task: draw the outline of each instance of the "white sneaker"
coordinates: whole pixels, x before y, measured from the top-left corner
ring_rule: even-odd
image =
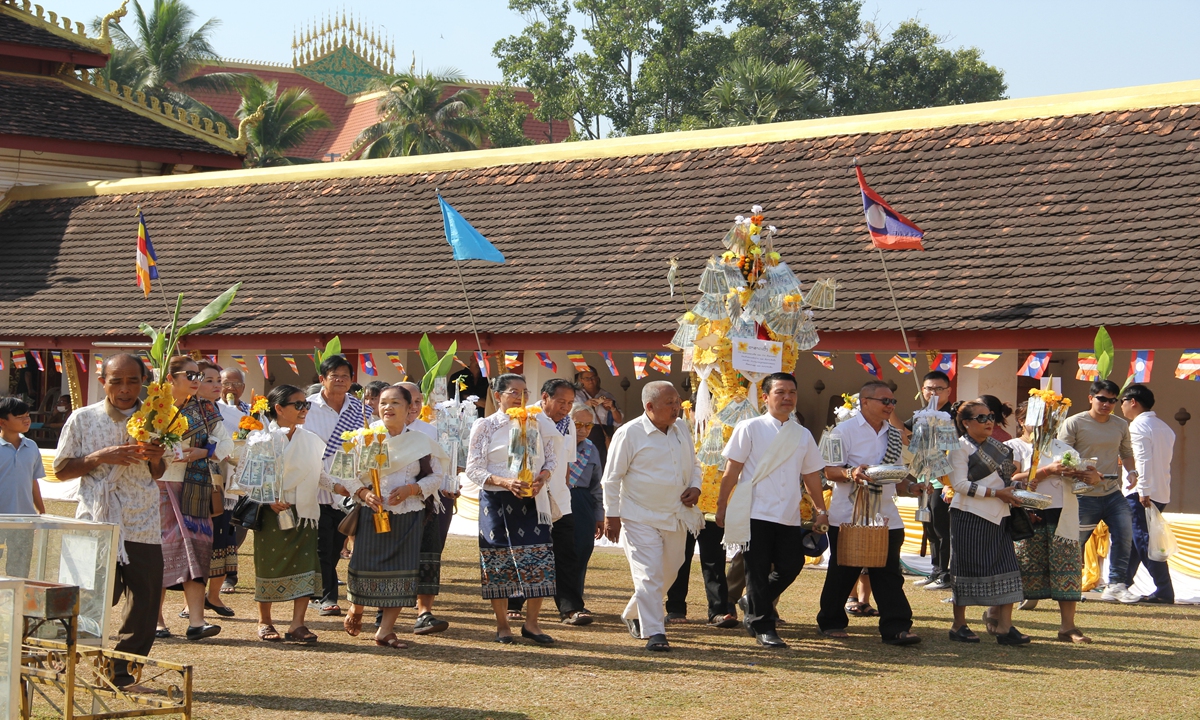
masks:
[[[1134,604],[1140,602],[1141,596],[1129,591],[1126,585],[1122,583],[1112,583],[1107,586],[1100,598],[1104,601],[1114,601],[1126,604]]]
[[[912,581],[913,586],[922,586],[928,584],[930,581],[932,576],[923,576],[925,577],[920,577]]]

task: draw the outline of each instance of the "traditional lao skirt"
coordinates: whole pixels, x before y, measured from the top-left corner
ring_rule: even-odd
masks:
[[[968,511],[951,508],[951,553],[950,572],[953,577],[953,603],[960,606],[975,605],[992,606],[1018,602],[1024,599],[1020,568],[1016,556],[1013,542],[1007,531],[1008,518],[997,524]]]
[[[351,603],[379,608],[414,607],[416,603],[418,570],[421,540],[425,512],[389,513],[390,531],[382,534],[376,532],[373,519],[374,511],[362,505],[356,511],[360,513],[353,552],[349,563],[347,589],[348,598]]]
[[[228,574],[236,574],[238,565],[235,529],[230,523],[231,515],[231,510],[226,510],[220,515],[212,518],[213,538],[213,546],[209,574],[209,578],[222,577]]]
[[[163,584],[166,589],[181,590],[185,581],[205,582],[209,574],[213,548],[213,525],[211,519],[192,517],[184,514],[181,509],[181,500],[184,484],[177,482],[158,482],[160,493],[160,521],[164,567],[163,572]]]
[[[555,565],[551,537],[551,526],[537,524],[538,514],[534,498],[520,498],[508,491],[481,490],[479,519],[482,597],[486,599],[531,598],[554,596],[556,589]]]
[[[1021,572],[1024,598],[1030,600],[1052,599],[1056,601],[1078,601],[1082,599],[1081,589],[1082,579],[1082,552],[1077,540],[1056,536],[1061,509],[1038,510],[1043,522],[1034,524],[1034,538],[1016,542],[1016,553]]]
[[[452,517],[454,505],[453,499],[444,497],[440,493],[427,501],[420,548],[417,595],[438,595],[440,591],[440,562],[446,536],[442,531],[444,518]],[[436,513],[428,511],[432,503],[439,503],[442,507],[442,512]]]
[[[268,506],[260,508],[261,527],[254,532],[254,552],[256,576],[255,598],[256,602],[283,602],[316,595],[319,587],[319,563],[317,551],[317,527],[303,522],[289,530],[280,530],[277,513]]]

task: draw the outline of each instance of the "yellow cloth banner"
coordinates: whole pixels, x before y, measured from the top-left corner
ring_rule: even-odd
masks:
[[[1094,589],[1101,583],[1101,559],[1108,556],[1110,545],[1109,529],[1102,520],[1097,525],[1084,549],[1083,576],[1081,590],[1086,592]]]

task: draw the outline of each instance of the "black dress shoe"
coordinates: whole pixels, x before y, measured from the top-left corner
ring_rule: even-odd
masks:
[[[536,643],[542,645],[552,645],[555,641],[552,637],[547,634],[541,633],[534,633],[523,626],[522,625],[521,633],[522,637],[533,640]]]
[[[737,606],[742,612],[742,623],[744,628],[751,637],[757,636],[749,621],[748,597],[744,595],[736,601]]]
[[[166,639],[172,637],[172,632],[167,628],[158,628],[155,632],[156,639]]]
[[[230,607],[223,605],[219,606],[215,605],[206,599],[205,602],[205,608],[214,612],[218,615],[224,617],[231,617],[235,616],[235,611]]]
[[[214,636],[221,632],[221,627],[216,625],[207,624],[197,627],[189,627],[186,634],[186,639],[190,641],[195,641]]]
[[[759,645],[769,648],[788,648],[787,643],[782,640],[773,630],[769,632],[756,634],[755,637]]]
[[[510,635],[501,636],[498,632],[495,641],[501,644],[515,644],[514,638]]]
[[[1174,600],[1163,598],[1154,593],[1150,595],[1142,598],[1140,602],[1143,604],[1165,604],[1169,605],[1174,604]]]

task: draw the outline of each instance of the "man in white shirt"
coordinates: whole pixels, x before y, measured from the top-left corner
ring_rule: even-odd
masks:
[[[797,382],[790,373],[773,373],[761,382],[767,414],[737,424],[722,454],[729,460],[722,478],[716,517],[717,525],[726,528],[725,545],[743,547],[746,581],[743,624],[763,647],[787,648],[776,632],[775,600],[791,585],[803,567],[801,501],[806,487],[817,511],[817,524],[827,522],[820,473],[824,465],[817,445],[810,432],[792,418],[797,398]]]
[[[670,648],[665,633],[664,593],[678,571],[683,559],[687,532],[698,533],[703,524],[703,515],[695,506],[700,495],[701,471],[687,424],[681,417],[681,400],[677,390],[668,381],[653,381],[644,386],[642,392],[643,416],[622,425],[614,434],[602,480],[605,514],[605,537],[623,545],[633,579],[634,592],[622,615],[633,638],[647,640],[646,650],[667,652]]]
[[[343,432],[364,428],[364,422],[369,416],[369,410],[360,400],[349,394],[353,367],[343,355],[333,355],[324,359],[319,368],[322,390],[307,397],[312,405],[303,426],[325,441],[324,468],[327,473],[331,468],[334,455],[341,445]],[[318,523],[318,556],[321,570],[322,588],[321,597],[315,603],[321,616],[337,616],[342,613],[338,601],[338,586],[337,567],[346,538],[337,528],[345,513],[333,506],[334,494],[322,489],[319,493],[320,515]],[[341,494],[349,494],[340,484],[334,488]]]
[[[245,378],[241,370],[235,367],[223,368],[220,373],[221,387],[221,397],[217,404],[222,416],[223,423],[231,435],[238,431],[241,418],[249,414],[251,409],[249,404],[242,400],[245,388]]]
[[[556,571],[556,592],[554,598],[563,624],[582,626],[590,624],[593,619],[584,609],[575,541],[575,530],[567,474],[569,465],[576,460],[577,435],[570,415],[576,396],[576,388],[570,381],[560,378],[553,378],[542,384],[540,401],[536,405],[544,411],[538,415],[539,432],[554,440],[554,449],[558,462],[546,486],[558,517],[552,524],[552,540]],[[509,613],[520,612],[524,598],[510,598]]]
[[[1121,400],[1122,414],[1130,421],[1129,430],[1137,474],[1129,473],[1126,492],[1134,491],[1126,497],[1132,516],[1133,533],[1132,548],[1125,580],[1127,586],[1132,586],[1139,565],[1143,563],[1155,582],[1156,591],[1140,601],[1147,603],[1173,604],[1175,599],[1168,563],[1150,559],[1148,555],[1149,539],[1146,511],[1152,504],[1161,512],[1170,500],[1172,462],[1175,433],[1154,413],[1155,398],[1149,388],[1141,384],[1132,384],[1123,392]]]
[[[827,637],[846,638],[848,619],[845,609],[846,599],[861,574],[862,568],[839,565],[837,559],[838,525],[851,523],[855,493],[873,493],[878,495],[880,510],[889,527],[887,560],[884,567],[867,569],[880,614],[879,627],[884,643],[895,645],[919,644],[920,638],[911,632],[912,611],[904,591],[904,579],[900,566],[900,551],[906,533],[894,500],[898,492],[908,494],[919,493],[920,484],[907,479],[898,484],[872,484],[866,470],[870,465],[901,464],[902,443],[901,432],[889,422],[897,402],[889,385],[879,381],[870,381],[859,392],[860,413],[837,426],[830,434],[840,440],[846,465],[825,467],[826,477],[835,483],[831,502],[830,525],[830,560],[821,597],[821,608],[817,618],[819,628]]]

